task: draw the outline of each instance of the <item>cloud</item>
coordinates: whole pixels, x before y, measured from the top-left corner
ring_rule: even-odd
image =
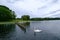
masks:
[[[45,17],[50,17],[58,15],[60,12],[60,8],[59,10],[53,11],[48,14],[45,15]]]
[[[58,2],[58,0],[53,0],[53,4],[54,3]]]
[[[60,10],[60,0],[1,0],[0,3],[0,5],[5,5],[16,12],[17,17],[21,17],[23,15],[30,15],[32,17],[52,17],[50,16],[55,17],[54,15],[58,15],[60,13],[56,10]],[[55,14],[55,12],[56,12],[56,13]]]

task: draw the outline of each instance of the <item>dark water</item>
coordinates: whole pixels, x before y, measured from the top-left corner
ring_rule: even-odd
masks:
[[[26,29],[22,28],[15,24],[0,24],[0,40],[60,40],[60,20],[57,21],[57,20],[53,21],[38,21],[27,23],[27,25],[26,27],[25,25]],[[42,31],[38,33],[33,31],[36,29],[42,30]]]

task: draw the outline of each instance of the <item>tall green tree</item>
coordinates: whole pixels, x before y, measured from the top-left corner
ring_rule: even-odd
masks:
[[[15,13],[7,7],[2,5],[0,5],[0,21],[8,21],[13,19],[14,18],[15,20]]]
[[[23,20],[30,20],[30,16],[28,15],[24,15],[20,18]]]

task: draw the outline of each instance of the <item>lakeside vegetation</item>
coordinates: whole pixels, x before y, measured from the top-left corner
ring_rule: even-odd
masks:
[[[2,5],[0,5],[0,22],[6,21],[10,21],[16,18],[15,12],[11,10],[7,7]]]
[[[32,21],[38,21],[49,20],[60,20],[60,18],[31,18]]]
[[[0,6],[0,24],[6,23],[10,23],[21,22],[27,22],[32,21],[36,21],[49,20],[60,20],[60,18],[30,18],[30,16],[28,15],[22,15],[21,18],[16,18],[16,15],[14,11],[5,6],[1,5]]]

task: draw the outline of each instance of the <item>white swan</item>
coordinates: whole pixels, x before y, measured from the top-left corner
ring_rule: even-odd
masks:
[[[41,32],[42,30],[37,29],[35,30],[33,31],[35,32]]]

